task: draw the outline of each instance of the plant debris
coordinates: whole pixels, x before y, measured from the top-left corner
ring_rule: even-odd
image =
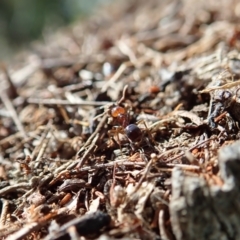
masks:
[[[240,31],[238,23],[240,19],[240,5],[237,0],[221,1],[166,0],[132,1],[114,3],[106,6],[89,19],[45,38],[45,43],[32,43],[32,51],[24,54],[21,59],[8,65],[1,65],[0,122],[0,238],[9,240],[24,239],[89,239],[162,239],[166,240],[183,239],[240,239],[239,224],[239,162],[240,85]]]

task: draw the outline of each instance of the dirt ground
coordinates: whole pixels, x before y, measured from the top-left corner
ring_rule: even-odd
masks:
[[[240,144],[239,140],[240,106],[240,3],[236,0],[181,0],[137,0],[121,0],[99,10],[88,19],[44,38],[44,43],[33,43],[29,51],[15,58],[11,64],[1,64],[0,80],[1,84],[0,100],[0,239],[14,240],[19,239],[72,239],[95,239],[108,240],[112,239],[215,240],[240,239],[240,179],[238,175],[240,168]]]

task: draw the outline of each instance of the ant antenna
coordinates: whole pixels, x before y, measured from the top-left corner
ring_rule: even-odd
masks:
[[[128,86],[129,85],[125,85],[123,91],[122,97],[121,98],[117,103],[117,105],[119,105],[124,101],[126,97],[126,93]]]
[[[116,104],[116,105],[120,105],[126,98],[126,93],[128,86],[129,85],[125,85],[123,91],[122,97],[121,98]],[[93,118],[93,120],[95,120],[104,115],[109,111],[107,110],[105,111],[101,114],[98,115]],[[114,105],[109,105],[112,106]]]

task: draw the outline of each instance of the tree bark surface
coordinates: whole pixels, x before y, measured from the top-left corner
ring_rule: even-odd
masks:
[[[222,186],[214,185],[209,185],[207,181],[202,177],[190,175],[177,168],[173,169],[172,180],[172,197],[170,205],[171,218],[173,230],[177,239],[178,240],[235,240],[240,239],[240,157],[240,141],[238,141],[233,144],[222,148],[219,152],[219,173],[224,183]]]

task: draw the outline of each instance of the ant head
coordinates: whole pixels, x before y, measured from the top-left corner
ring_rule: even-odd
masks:
[[[110,111],[111,115],[111,116],[118,124],[119,125],[125,128],[129,123],[129,117],[128,112],[124,107],[118,106],[113,107]]]
[[[125,115],[126,113],[126,109],[124,107],[118,106],[113,106],[110,111],[112,117],[115,118],[116,118],[121,115]]]

